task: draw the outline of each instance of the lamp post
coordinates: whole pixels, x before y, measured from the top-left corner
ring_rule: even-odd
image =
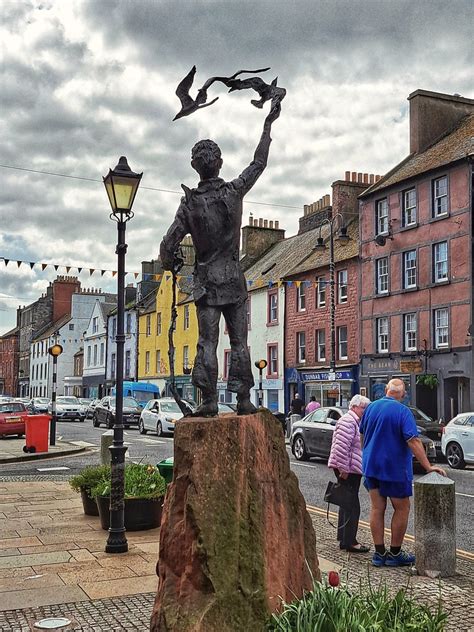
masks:
[[[258,404],[259,408],[263,406],[263,395],[262,374],[263,370],[267,367],[267,362],[264,358],[259,360],[255,361],[255,365],[259,370],[259,381],[258,400]]]
[[[335,316],[335,271],[334,248],[334,235],[336,228],[336,224],[340,222],[340,228],[339,233],[336,238],[342,245],[347,245],[350,239],[347,233],[347,227],[343,224],[344,218],[340,213],[336,213],[330,218],[324,219],[320,225],[320,233],[314,250],[317,252],[325,252],[326,248],[321,232],[322,227],[327,224],[329,228],[329,249],[330,293],[330,371],[333,380],[335,379],[336,357],[336,339]]]
[[[116,408],[113,432],[113,443],[110,447],[111,461],[110,525],[107,543],[105,549],[106,553],[121,553],[128,551],[128,545],[125,533],[124,518],[124,482],[126,446],[123,445],[123,390],[124,344],[125,340],[124,329],[125,260],[127,245],[125,241],[126,222],[130,220],[134,214],[131,210],[142,175],[131,171],[126,158],[122,156],[114,170],[110,170],[107,176],[103,180],[112,210],[110,218],[117,223],[118,237],[116,252],[118,260],[117,277],[116,383]]]
[[[57,380],[57,362],[59,355],[61,355],[63,351],[63,347],[57,342],[48,349],[48,353],[52,356],[53,360],[52,385],[52,397],[51,401],[52,411],[50,431],[50,435],[49,444],[53,447],[56,443],[56,402]]]

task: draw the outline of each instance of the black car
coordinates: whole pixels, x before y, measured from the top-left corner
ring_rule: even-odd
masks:
[[[441,449],[441,440],[443,429],[445,424],[437,420],[434,420],[420,409],[414,406],[409,406],[409,407],[415,418],[417,426],[423,429],[424,433],[428,437],[434,442],[436,450],[438,456],[442,456]]]
[[[106,396],[95,406],[93,414],[93,426],[98,427],[103,423],[107,428],[112,429],[115,422],[116,402],[115,396]],[[142,410],[135,398],[129,397],[123,397],[123,425],[127,427],[134,425],[138,426],[140,417]]]
[[[306,460],[312,457],[317,457],[328,459],[330,453],[334,428],[338,419],[347,411],[337,407],[322,407],[310,413],[300,420],[293,424],[291,440],[291,448],[295,458],[301,461]],[[424,434],[424,429],[418,426],[419,437],[423,444],[427,458],[431,462],[435,461],[436,453],[434,444],[432,440]],[[414,460],[414,467],[419,467],[418,463]]]

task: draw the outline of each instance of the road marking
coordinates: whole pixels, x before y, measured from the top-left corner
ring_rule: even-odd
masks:
[[[467,494],[463,493],[455,492],[456,495],[470,498],[474,498],[474,495]]]
[[[76,441],[69,441],[69,443],[81,447],[98,447],[97,444],[92,443],[80,440]]]
[[[469,560],[474,560],[474,553],[470,551],[466,551],[461,549],[456,549],[457,556]],[[309,505],[305,505],[310,513],[314,513],[318,515],[327,516],[327,511],[321,508]],[[414,543],[415,541],[414,536],[410,534],[405,534],[405,540]],[[367,521],[359,520],[359,525],[370,529],[370,525]],[[332,518],[338,518],[338,513],[330,511],[328,515]],[[390,529],[385,528],[385,533],[390,534]]]
[[[303,467],[305,467],[309,468],[314,469],[315,466],[307,464],[300,463],[298,462],[292,461],[290,462],[294,465],[297,465]]]
[[[134,439],[136,442],[140,442],[148,444],[166,444],[167,442],[162,440],[149,438],[140,438],[142,437]]]
[[[57,467],[37,468],[35,469],[40,472],[53,471],[66,470],[70,470],[70,468],[68,467],[63,466],[59,466]]]

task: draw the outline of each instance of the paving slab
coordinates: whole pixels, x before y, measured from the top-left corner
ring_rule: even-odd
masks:
[[[54,604],[62,604],[84,600],[88,600],[88,597],[79,586],[64,586],[56,586],[40,588],[33,588],[25,590],[0,593],[0,610],[11,610],[24,608],[26,603],[30,607],[42,606]]]
[[[27,566],[34,566],[44,564],[55,564],[68,561],[72,555],[67,551],[56,551],[58,552],[42,553],[27,555],[18,555],[3,557],[0,558],[0,571],[4,568]]]
[[[5,538],[0,539],[0,549],[10,548],[13,546],[17,548],[20,547],[38,546],[42,544],[35,535],[34,537],[29,537],[23,538],[19,537]]]
[[[156,575],[153,575],[112,580],[92,582],[80,582],[79,585],[89,598],[94,599],[102,599],[108,597],[113,597],[140,593],[145,592],[152,592],[157,590],[158,579]]]
[[[25,577],[10,578],[0,579],[0,592],[11,592],[15,590],[21,591],[22,590],[27,590],[57,586],[63,586],[67,583],[58,574],[50,573],[51,574],[35,575],[29,575]],[[24,607],[25,603],[22,604]]]

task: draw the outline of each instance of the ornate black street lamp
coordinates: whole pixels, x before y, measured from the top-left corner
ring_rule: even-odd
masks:
[[[107,176],[103,179],[112,210],[110,218],[117,223],[118,237],[116,252],[118,259],[117,284],[116,376],[116,407],[113,431],[113,443],[110,447],[111,457],[110,527],[105,551],[109,553],[121,553],[128,551],[128,545],[125,533],[124,518],[124,482],[126,446],[123,445],[123,389],[124,355],[124,344],[125,340],[124,329],[125,269],[125,258],[127,247],[125,240],[126,222],[133,217],[132,207],[142,175],[131,171],[126,158],[122,156],[114,170],[110,170]]]
[[[321,232],[324,225],[329,225],[329,257],[330,261],[329,265],[330,277],[330,334],[331,338],[330,343],[330,373],[334,374],[336,366],[336,339],[335,316],[335,272],[334,249],[334,234],[336,230],[336,226],[339,221],[340,227],[339,232],[335,239],[344,246],[350,241],[350,237],[347,233],[347,227],[343,224],[344,218],[340,213],[336,213],[330,218],[324,219],[320,225],[320,233],[317,239],[317,243],[314,249],[317,252],[325,252],[326,248]]]
[[[267,366],[267,362],[265,359],[261,359],[254,362],[255,366],[259,369],[259,381],[258,400],[258,404],[259,408],[263,406],[263,377],[262,375],[263,371]]]

